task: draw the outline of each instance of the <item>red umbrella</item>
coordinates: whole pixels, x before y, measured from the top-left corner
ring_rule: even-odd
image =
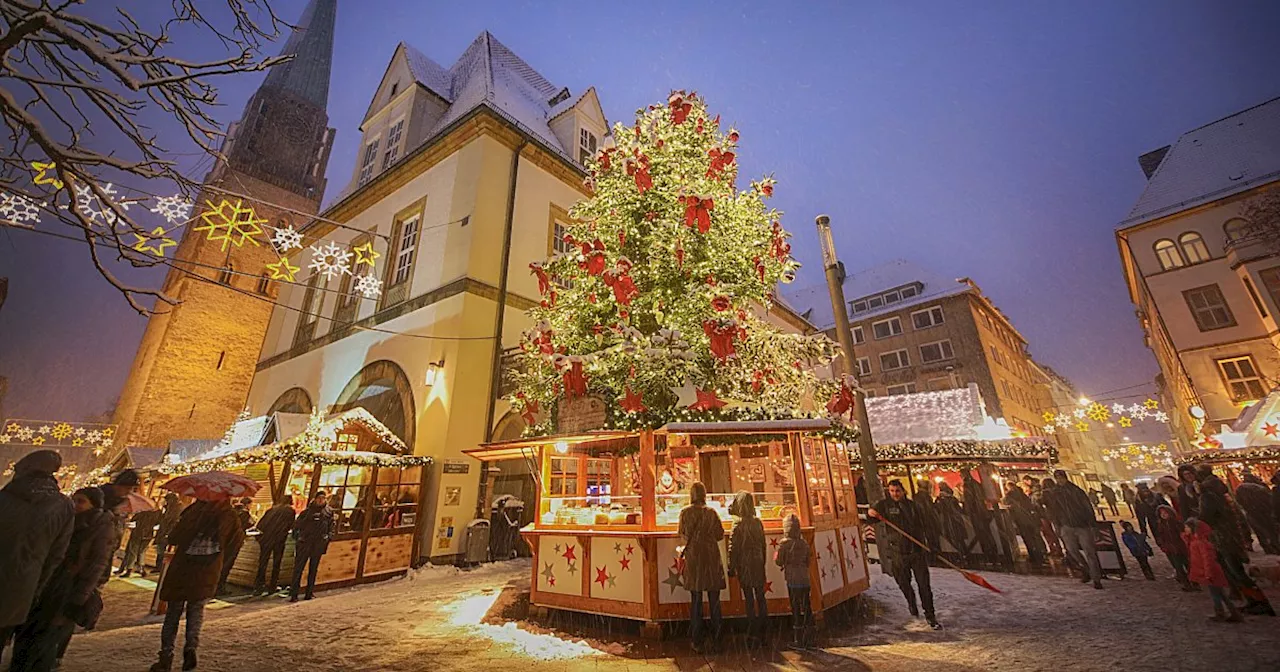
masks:
[[[247,477],[223,471],[212,471],[191,474],[175,478],[159,486],[183,496],[190,496],[200,500],[212,501],[243,496],[251,496],[260,489],[261,484]]]
[[[120,509],[126,513],[136,513],[144,511],[152,511],[156,509],[154,502],[145,496],[136,493],[130,492],[125,499],[124,503],[120,505]]]

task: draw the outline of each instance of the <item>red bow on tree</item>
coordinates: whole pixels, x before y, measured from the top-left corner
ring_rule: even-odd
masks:
[[[673,91],[669,97],[669,106],[671,110],[673,124],[678,125],[683,123],[687,118],[691,110],[691,104],[684,99],[684,93],[681,91]]]
[[[766,267],[760,256],[756,256],[753,260],[758,276],[761,282],[765,282],[766,271]]]
[[[705,198],[693,195],[686,195],[681,197],[686,209],[685,216],[685,223],[688,228],[695,228],[701,234],[706,234],[711,227],[710,212],[714,207],[713,199],[709,197]]]
[[[587,384],[581,360],[577,359],[572,359],[569,366],[563,373],[563,380],[566,396],[571,399],[578,397],[585,396],[587,392]]]
[[[582,243],[581,247],[585,260],[582,264],[582,268],[591,276],[598,276],[604,271],[605,265],[605,246],[601,240],[597,239],[591,243]]]
[[[678,243],[675,252],[676,259],[679,267],[683,268],[684,259],[685,255],[685,251],[682,245]]]
[[[767,178],[760,183],[760,190],[765,197],[771,197],[773,194],[775,181],[771,178]]]
[[[841,416],[848,412],[851,420],[853,420],[854,401],[855,401],[853,393],[851,389],[847,384],[842,382],[840,390],[834,395],[827,405],[827,412],[833,415]]]
[[[598,165],[600,171],[608,171],[611,167],[611,154],[617,149],[613,147],[610,147],[603,150],[598,157]]]
[[[628,159],[626,163],[627,174],[633,177],[638,191],[642,194],[647,190],[653,187],[653,181],[650,172],[649,158],[644,155],[640,155],[635,159]]]
[[[539,294],[544,297],[550,289],[550,282],[549,277],[543,266],[540,262],[532,262],[529,266],[533,274],[537,277]]]
[[[617,272],[608,271],[603,274],[604,283],[611,288],[616,302],[627,307],[639,293],[637,286],[628,273],[630,266],[626,264],[625,271],[623,265],[619,263]]]
[[[721,361],[735,355],[734,341],[739,332],[737,325],[730,321],[714,320],[707,320],[703,323],[704,331],[710,340],[710,348],[714,356]]]
[[[723,151],[718,148],[713,148],[707,153],[710,159],[710,163],[706,173],[706,177],[711,178],[717,178],[734,162],[735,156],[734,152],[730,151]]]

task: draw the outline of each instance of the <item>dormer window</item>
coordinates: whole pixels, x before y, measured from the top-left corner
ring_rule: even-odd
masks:
[[[399,147],[405,121],[402,117],[390,129],[387,134],[386,143],[386,148],[382,165],[384,171],[392,165],[398,157]]]
[[[389,99],[393,99],[396,95],[398,90],[398,82],[393,82],[390,89],[389,94]]]
[[[379,146],[379,140],[375,139],[366,146],[363,158],[362,156],[361,168],[358,180],[358,184],[362,186],[369,181],[372,177]]]
[[[598,142],[597,138],[592,132],[585,128],[580,128],[579,162],[584,165],[594,156],[597,150]]]

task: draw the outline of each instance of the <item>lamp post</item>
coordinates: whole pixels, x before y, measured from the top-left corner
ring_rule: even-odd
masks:
[[[846,374],[857,377],[854,343],[842,286],[845,275],[843,267],[837,257],[831,232],[829,216],[819,215],[816,220],[823,259],[833,310],[836,334],[842,353],[837,361],[841,362],[839,369]],[[875,450],[865,403],[865,395],[860,386],[855,391],[855,411],[859,429],[858,443],[865,488],[870,505],[881,500],[883,496]]]

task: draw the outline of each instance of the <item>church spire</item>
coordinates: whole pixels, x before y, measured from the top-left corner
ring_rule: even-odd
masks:
[[[281,52],[281,56],[292,55],[293,59],[281,65],[271,68],[263,87],[274,87],[306,100],[321,108],[327,107],[336,19],[337,0],[311,0],[307,6]]]

